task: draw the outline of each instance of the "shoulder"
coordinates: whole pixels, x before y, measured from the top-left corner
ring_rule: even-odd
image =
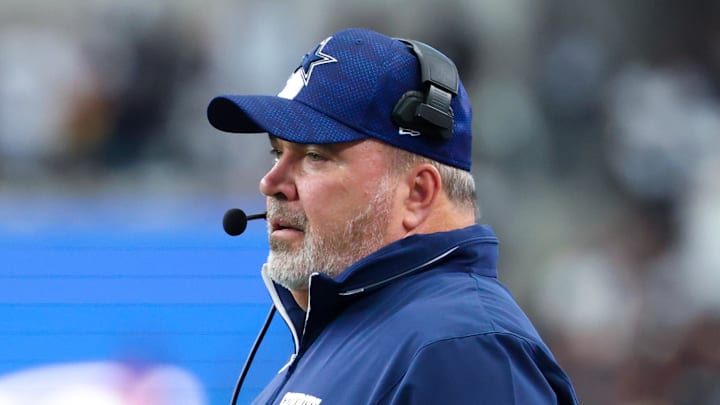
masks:
[[[402,376],[388,393],[388,397],[393,397],[393,403],[462,403],[471,398],[482,398],[489,403],[535,404],[554,403],[576,403],[575,395],[569,380],[543,345],[527,338],[510,333],[491,332],[439,340],[418,348]]]
[[[436,272],[432,271],[398,284],[377,295],[379,311],[387,311],[386,321],[389,327],[397,327],[423,336],[425,344],[455,337],[476,336],[498,333],[534,341],[540,341],[540,337],[531,322],[506,288],[495,277],[487,277],[465,272]]]

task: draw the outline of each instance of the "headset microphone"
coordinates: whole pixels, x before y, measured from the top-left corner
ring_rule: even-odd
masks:
[[[242,234],[245,230],[247,226],[247,222],[250,220],[259,219],[266,219],[266,213],[254,214],[247,216],[243,210],[236,208],[232,208],[226,212],[223,218],[223,227],[226,233],[231,236],[236,236]]]
[[[244,364],[233,391],[230,404],[235,405],[238,399],[240,391],[256,353],[269,327],[277,308],[273,304],[268,313],[259,333],[254,342]],[[231,236],[236,236],[241,234],[246,230],[248,220],[261,219],[267,219],[267,212],[257,214],[247,215],[243,210],[236,208],[232,208],[225,212],[223,219],[223,227],[226,233]]]

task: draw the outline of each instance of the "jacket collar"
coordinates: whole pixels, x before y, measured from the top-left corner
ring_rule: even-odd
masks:
[[[490,227],[485,225],[474,225],[453,231],[415,235],[393,242],[353,264],[335,278],[315,272],[310,279],[310,300],[307,314],[297,305],[289,291],[271,281],[263,267],[263,277],[276,307],[291,329],[296,349],[306,346],[315,336],[306,336],[310,332],[314,335],[351,300],[403,277],[424,271],[443,261],[452,259],[453,263],[466,264],[463,268],[485,276],[497,277],[498,240]],[[312,312],[312,317],[308,316]]]
[[[422,271],[441,261],[451,257],[455,260],[462,258],[473,264],[472,270],[488,276],[496,276],[497,252],[498,241],[490,227],[483,225],[474,225],[469,227],[453,231],[414,235],[397,241],[356,262],[333,280],[325,277],[336,284],[340,295],[351,295],[380,287],[398,278]],[[486,249],[465,249],[474,244],[489,244]]]

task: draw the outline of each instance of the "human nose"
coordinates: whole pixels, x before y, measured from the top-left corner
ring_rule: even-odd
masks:
[[[292,200],[297,197],[297,193],[292,174],[290,164],[281,157],[269,171],[265,175],[261,180],[259,184],[259,188],[262,193],[268,197],[273,197],[280,200]]]

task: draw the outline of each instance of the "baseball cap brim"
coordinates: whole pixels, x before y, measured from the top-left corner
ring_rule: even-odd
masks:
[[[367,135],[337,121],[328,116],[313,109],[300,102],[275,96],[261,95],[223,95],[212,99],[207,108],[207,117],[212,126],[224,132],[239,133],[268,133],[291,142],[307,144],[320,144],[350,142],[367,138]]]

